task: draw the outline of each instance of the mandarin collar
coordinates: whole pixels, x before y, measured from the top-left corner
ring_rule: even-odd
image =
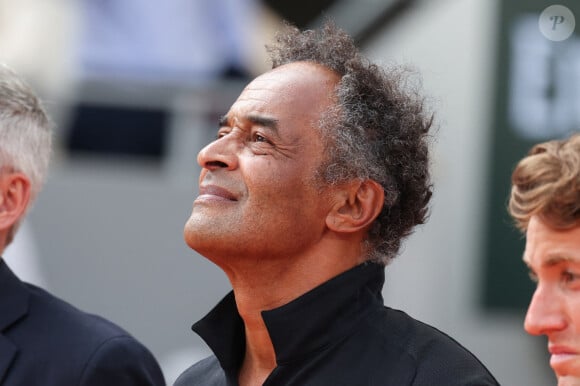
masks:
[[[312,353],[336,343],[353,332],[358,322],[374,309],[373,304],[382,307],[383,303],[381,292],[385,279],[383,266],[372,262],[365,262],[335,277],[288,303],[275,309],[262,311],[262,316],[271,338],[274,348],[278,365],[306,358]],[[230,292],[209,314],[191,327],[210,347],[226,372],[237,372],[242,363],[245,350],[245,335],[243,321],[237,311],[234,293]]]

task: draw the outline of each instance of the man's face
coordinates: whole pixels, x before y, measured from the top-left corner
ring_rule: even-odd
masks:
[[[198,161],[202,168],[199,180],[199,196],[195,199],[191,216],[185,225],[184,236],[189,246],[210,259],[237,259],[246,256],[257,261],[261,258],[273,259],[306,253],[312,250],[324,232],[325,217],[332,203],[327,200],[314,179],[315,172],[324,159],[324,151],[317,124],[322,112],[333,103],[334,90],[338,77],[328,69],[309,63],[298,62],[286,65],[259,76],[246,87],[220,123],[217,139],[199,152]]]
[[[565,230],[557,230],[550,227],[537,216],[533,216],[528,226],[526,237],[526,246],[524,256],[524,260],[530,269],[532,277],[537,280],[537,287],[531,301],[525,320],[525,328],[528,333],[535,335],[545,334],[548,338],[548,349],[551,354],[550,364],[559,379],[559,385],[574,384],[579,385],[580,375],[580,226]]]

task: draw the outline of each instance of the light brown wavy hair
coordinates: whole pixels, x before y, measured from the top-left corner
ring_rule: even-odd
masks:
[[[519,162],[512,174],[512,186],[508,209],[515,222],[515,226],[523,232],[526,232],[531,216],[537,215],[554,229],[568,229],[580,225],[580,133],[577,133],[565,140],[554,140],[536,145],[529,151],[528,155]]]

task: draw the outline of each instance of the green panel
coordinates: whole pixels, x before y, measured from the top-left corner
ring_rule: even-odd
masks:
[[[484,239],[485,275],[482,300],[486,309],[522,311],[528,306],[533,287],[521,258],[526,241],[514,227],[506,209],[509,196],[511,172],[516,164],[527,152],[533,144],[555,138],[561,138],[580,128],[580,25],[575,26],[574,34],[562,41],[552,41],[540,32],[539,20],[543,10],[555,3],[537,0],[515,1],[501,1],[496,74],[492,139],[489,151],[490,173],[487,180],[488,198],[485,211],[487,216]],[[556,3],[568,8],[580,23],[580,0],[569,0]],[[544,26],[552,27],[550,37],[557,38],[563,24],[556,14]]]

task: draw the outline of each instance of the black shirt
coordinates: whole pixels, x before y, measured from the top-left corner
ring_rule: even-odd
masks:
[[[474,355],[446,334],[413,318],[402,312],[384,306],[381,291],[384,281],[384,266],[372,263],[364,263],[334,278],[285,305],[261,313],[276,351],[277,366],[267,378],[264,385],[305,386],[412,386],[498,385],[497,381]],[[208,344],[215,355],[198,362],[183,373],[174,386],[236,386],[238,373],[244,357],[245,341],[243,321],[237,312],[234,295],[230,293],[205,317],[192,327]]]

